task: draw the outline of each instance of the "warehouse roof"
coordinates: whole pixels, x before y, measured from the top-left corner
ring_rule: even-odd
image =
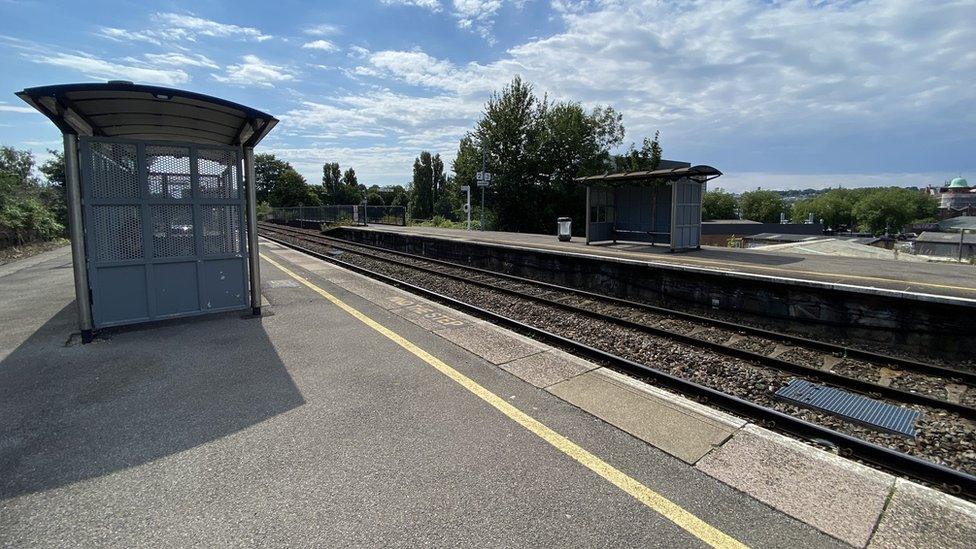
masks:
[[[15,94],[50,119],[65,133],[87,136],[99,136],[146,140],[186,141],[209,144],[255,146],[274,127],[278,120],[264,112],[223,99],[188,91],[155,86],[139,85],[126,81],[112,81],[105,83],[78,83],[28,88]]]
[[[924,232],[916,238],[915,242],[937,243],[956,244],[960,243],[960,233],[956,232],[949,233],[945,232]],[[963,235],[963,244],[976,244],[976,234],[967,233]]]
[[[956,232],[960,230],[976,230],[976,216],[957,216],[959,217],[950,218],[939,221],[937,225],[940,231],[952,231]]]

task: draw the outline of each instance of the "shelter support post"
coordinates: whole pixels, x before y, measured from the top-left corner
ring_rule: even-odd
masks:
[[[590,231],[591,215],[590,211],[591,191],[591,186],[586,184],[585,212],[585,244],[588,245],[590,244]]]
[[[92,318],[84,239],[85,235],[82,212],[80,172],[77,135],[66,133],[63,135],[64,149],[66,195],[75,290],[80,330],[83,344],[91,342],[93,335],[93,322]]]
[[[244,167],[246,198],[246,217],[249,260],[250,297],[251,301],[252,315],[261,316],[261,290],[260,263],[256,205],[256,182],[253,147],[244,147]]]
[[[674,252],[676,248],[675,244],[675,236],[677,228],[677,216],[676,218],[678,199],[678,186],[676,181],[671,181],[671,193],[672,195],[670,209],[670,224],[669,247],[669,252]]]

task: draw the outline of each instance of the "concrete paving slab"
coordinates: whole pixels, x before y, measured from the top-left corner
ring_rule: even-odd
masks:
[[[894,483],[894,477],[753,425],[747,425],[730,440],[701,460],[696,466],[709,475],[841,540],[859,547],[866,545],[879,518]]]
[[[362,277],[345,276],[337,277],[330,274],[324,274],[325,278],[343,288],[388,310],[402,308],[405,304],[402,299],[403,292],[396,288]],[[411,305],[415,300],[410,300]]]
[[[462,318],[455,312],[443,307],[400,296],[386,296],[385,302],[399,304],[399,308],[391,309],[392,312],[430,331],[453,330],[473,326],[472,322]]]
[[[484,324],[477,324],[458,329],[448,330],[438,330],[434,333],[497,365],[542,352],[547,348],[525,338],[517,338],[505,331],[501,331],[496,327]]]
[[[941,492],[903,479],[897,479],[893,495],[870,542],[869,547],[879,549],[912,547],[941,548],[976,548],[976,504],[964,501]]]
[[[294,264],[313,272],[325,272],[344,275],[353,274],[348,271],[329,263],[295,250],[283,246],[275,250],[276,254]]]
[[[697,413],[674,402],[642,390],[638,387],[621,381],[602,368],[573,378],[548,388],[549,392],[687,463],[695,463],[716,446],[720,445],[734,433],[735,427]]]
[[[707,418],[735,430],[742,428],[749,423],[745,420],[722,411],[699,403],[661,388],[653,386],[625,374],[604,368],[599,373],[617,382],[631,387],[637,390],[662,399],[691,412]]]
[[[545,388],[597,368],[596,365],[555,349],[528,356],[502,364],[501,368],[526,381],[540,388]]]

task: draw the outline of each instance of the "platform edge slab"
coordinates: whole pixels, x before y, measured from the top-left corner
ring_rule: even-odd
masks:
[[[866,547],[894,485],[895,477],[749,423],[720,448],[715,450],[695,465],[700,471],[786,514],[856,547]]]

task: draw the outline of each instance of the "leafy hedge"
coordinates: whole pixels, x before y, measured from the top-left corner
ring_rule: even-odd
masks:
[[[0,148],[0,247],[25,244],[31,242],[55,239],[65,234],[66,220],[63,179],[63,160],[59,154],[51,152],[55,156],[37,169],[45,176],[43,180],[35,174],[35,161],[31,153],[4,146]]]

